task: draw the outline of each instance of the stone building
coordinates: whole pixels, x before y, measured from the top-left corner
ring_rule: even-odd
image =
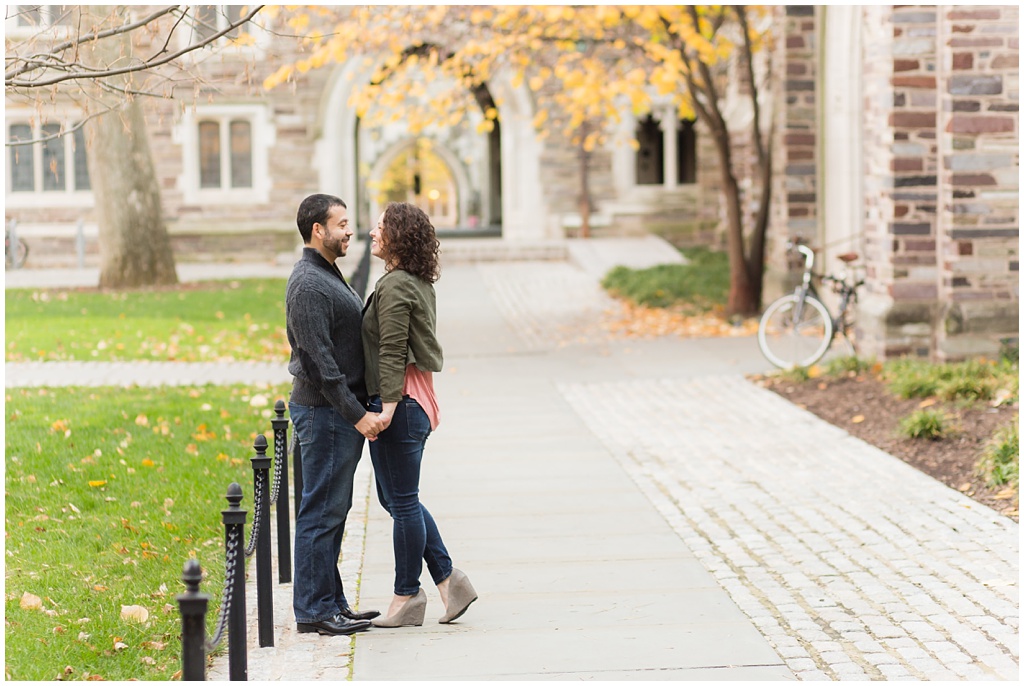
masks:
[[[835,255],[854,249],[864,255],[868,278],[857,311],[862,352],[885,357],[909,353],[945,359],[999,351],[1000,339],[1017,336],[1019,284],[1019,15],[1017,6],[874,6],[778,7],[775,24],[781,28],[774,65],[781,85],[775,95],[778,148],[772,234],[776,246],[770,262],[782,266],[781,239],[787,235],[805,235],[822,248],[828,269],[838,270]]]
[[[763,103],[776,124],[766,300],[789,286],[784,239],[802,235],[820,250],[826,269],[839,269],[834,255],[853,250],[863,254],[867,280],[861,294],[858,321],[863,350],[881,357],[910,353],[944,358],[997,351],[1001,337],[1017,336],[1019,187],[1018,10],[1015,6],[778,6],[769,13],[775,44],[760,66],[772,85]],[[554,246],[578,230],[579,152],[554,138],[540,139],[534,130],[530,91],[498,76],[477,96],[493,100],[499,115],[493,132],[480,134],[470,125],[413,136],[400,125],[364,127],[347,103],[351,90],[371,77],[366,66],[355,61],[299,74],[294,82],[264,93],[261,83],[278,65],[296,60],[296,43],[256,29],[252,45],[200,51],[185,58],[199,79],[175,86],[173,99],[147,99],[147,120],[167,224],[179,259],[217,252],[243,257],[295,251],[294,207],[310,192],[332,192],[348,200],[359,230],[368,231],[383,199],[404,197],[428,207],[448,246],[460,236],[493,237],[497,246]],[[626,112],[613,140],[589,162],[595,236],[655,231],[682,243],[720,241],[717,158],[699,123],[681,120],[675,108],[665,101],[639,120]],[[45,249],[34,250],[29,263],[55,262],[81,219],[87,234],[95,235],[85,136],[79,134],[7,151],[5,214],[17,220],[19,233]],[[36,109],[8,99],[4,119],[8,141],[57,130],[82,116],[69,102]],[[4,27],[8,46],[48,25],[60,35],[60,6],[10,6]],[[187,42],[238,15],[239,6],[193,6],[203,20],[176,39]],[[748,107],[739,98],[727,107],[737,132],[737,164],[743,168]],[[743,189],[751,174],[738,173]]]

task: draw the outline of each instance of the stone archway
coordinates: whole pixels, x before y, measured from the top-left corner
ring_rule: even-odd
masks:
[[[409,193],[405,197],[396,199],[407,200],[422,206],[434,220],[434,225],[439,229],[456,229],[464,227],[475,228],[475,223],[469,219],[474,211],[472,200],[473,191],[467,169],[457,155],[440,142],[432,141],[429,152],[438,158],[451,179],[452,208],[431,207],[432,201],[437,199],[429,197],[432,189],[425,187]],[[395,143],[376,159],[371,168],[367,181],[367,187],[374,188],[401,158],[417,148],[420,139],[410,136]],[[376,193],[369,194],[370,218],[377,217],[383,208],[383,201],[378,198]]]
[[[540,144],[532,125],[533,107],[530,95],[522,86],[514,88],[507,78],[498,77],[489,84],[500,124],[498,136],[491,143],[488,159],[489,183],[483,184],[480,201],[483,207],[494,206],[491,214],[500,217],[500,236],[512,240],[547,238],[549,229],[547,213],[540,184]],[[368,231],[373,220],[365,188],[365,181],[382,157],[383,152],[366,160],[367,134],[360,128],[358,115],[347,103],[356,84],[368,83],[374,68],[363,66],[359,60],[352,60],[335,69],[324,89],[316,123],[317,139],[313,165],[318,170],[321,190],[338,194],[356,210],[349,213],[356,218],[357,231]],[[458,180],[458,165],[446,160]],[[500,188],[500,198],[489,195],[495,187]],[[466,177],[468,186],[472,185],[473,173],[469,170]],[[385,152],[394,148],[396,143],[390,142]],[[469,217],[468,209],[462,216]]]

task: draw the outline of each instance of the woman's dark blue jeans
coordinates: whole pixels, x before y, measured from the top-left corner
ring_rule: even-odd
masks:
[[[412,398],[406,397],[397,404],[390,426],[378,435],[377,440],[369,443],[371,459],[374,468],[379,501],[393,519],[393,540],[395,559],[395,577],[394,594],[406,596],[416,595],[420,589],[419,579],[424,559],[435,585],[443,581],[452,573],[452,563],[432,516],[419,500],[419,481],[424,445],[431,431],[429,420],[423,408]],[[382,407],[379,397],[372,398],[368,409],[372,412],[380,412]]]

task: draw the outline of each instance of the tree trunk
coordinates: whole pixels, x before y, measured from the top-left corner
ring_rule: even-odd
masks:
[[[176,284],[178,280],[169,238],[163,219],[160,194],[142,110],[137,100],[130,98],[119,107],[87,123],[89,151],[88,166],[96,203],[101,261],[99,287],[122,289],[151,285]],[[125,36],[96,42],[95,57],[111,65],[131,54],[130,38]],[[107,8],[93,8],[101,17]]]
[[[730,267],[730,286],[727,305],[727,315],[739,314],[748,315],[756,314],[759,308],[759,301],[754,292],[754,284],[748,269],[744,241],[741,193],[732,170],[731,153],[731,143],[728,136],[728,131],[723,127],[714,132],[713,137],[720,159],[724,198],[727,222],[727,249]]]
[[[119,111],[112,111],[90,122],[92,147],[88,159],[97,211],[101,262],[99,287],[117,289],[153,285],[174,284],[178,281],[169,239],[162,217],[160,194],[148,142],[143,114],[137,101],[130,101]]]

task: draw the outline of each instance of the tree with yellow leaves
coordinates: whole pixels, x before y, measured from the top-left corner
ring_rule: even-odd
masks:
[[[671,97],[684,114],[695,114],[711,133],[720,160],[732,278],[729,312],[752,313],[759,309],[770,182],[770,131],[763,131],[752,57],[765,38],[750,23],[760,12],[740,6],[681,7],[677,6],[365,6],[342,8],[309,7],[289,14],[285,22],[302,37],[309,56],[279,69],[263,83],[270,89],[314,68],[364,58],[374,74],[350,102],[369,125],[387,118],[404,120],[414,134],[433,124],[455,126],[474,110],[479,112],[478,130],[489,131],[498,123],[497,103],[484,98],[487,82],[499,74],[509,75],[513,86],[527,85],[533,96],[538,134],[574,147],[579,157],[581,234],[588,235],[591,206],[588,169],[591,153],[608,142],[611,131],[628,109],[638,116],[650,111],[655,96]],[[730,65],[738,66],[754,111],[752,137],[756,149],[759,196],[743,199],[732,159],[734,133],[723,113],[723,80]],[[760,202],[752,227],[744,227],[744,205]]]

